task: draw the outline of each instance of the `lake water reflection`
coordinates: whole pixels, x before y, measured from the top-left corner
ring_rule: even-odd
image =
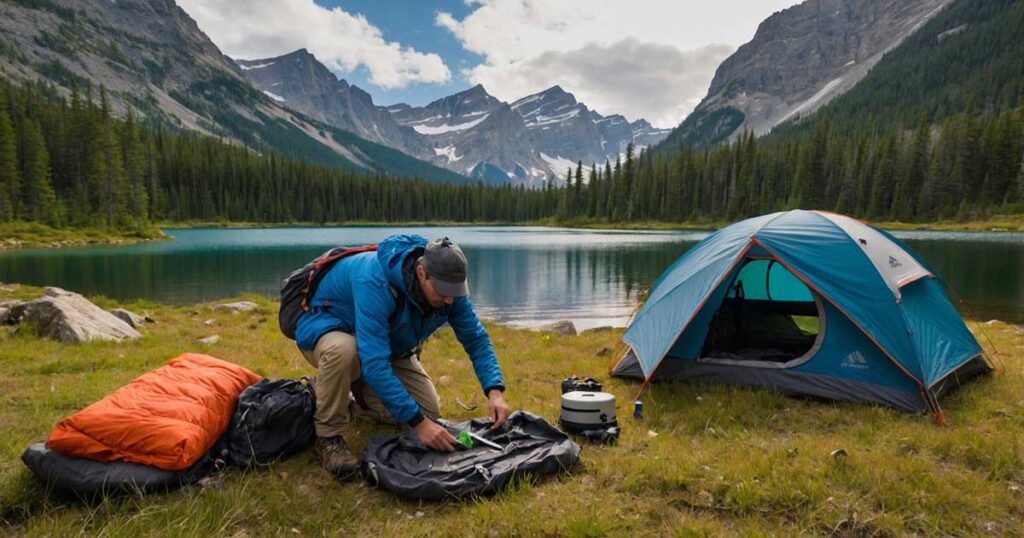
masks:
[[[117,247],[23,250],[0,254],[0,281],[59,286],[86,294],[100,294],[119,299],[143,298],[160,302],[189,303],[219,299],[249,292],[275,296],[281,278],[327,248],[341,244],[355,245],[376,242],[393,233],[415,233],[430,238],[447,236],[462,246],[470,260],[470,289],[480,315],[515,325],[533,325],[560,319],[572,319],[581,328],[605,325],[624,325],[639,297],[661,272],[707,232],[600,231],[529,227],[346,227],[342,228],[171,229],[174,241]],[[1020,320],[1024,302],[1024,234],[988,233],[905,232],[897,233],[936,267],[977,315]]]

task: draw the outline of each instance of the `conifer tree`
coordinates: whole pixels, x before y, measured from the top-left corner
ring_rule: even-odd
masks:
[[[21,182],[18,167],[17,143],[13,128],[6,109],[6,100],[4,94],[0,89],[0,220],[5,221],[14,220],[17,216],[18,197]]]
[[[148,197],[146,189],[147,160],[135,120],[134,114],[130,110],[122,129],[121,138],[121,150],[124,160],[123,167],[127,176],[127,194],[126,198],[129,220],[135,227],[143,227],[148,219]]]
[[[578,161],[575,173],[575,181],[573,185],[572,204],[572,208],[571,212],[573,216],[579,216],[583,205],[583,182],[582,161]]]
[[[58,225],[58,214],[55,195],[51,182],[51,172],[49,155],[38,122],[32,118],[24,118],[21,123],[21,145],[19,153],[21,157],[21,174],[24,179],[22,188],[21,205],[24,209],[23,218],[52,225]]]

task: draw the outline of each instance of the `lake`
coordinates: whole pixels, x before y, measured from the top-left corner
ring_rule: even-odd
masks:
[[[332,246],[374,243],[393,233],[414,233],[430,238],[447,236],[462,246],[470,261],[469,281],[472,298],[480,316],[519,326],[531,326],[562,319],[572,319],[580,329],[608,325],[625,325],[639,297],[668,265],[709,232],[697,231],[610,231],[528,227],[316,227],[243,229],[167,229],[175,240],[126,246],[20,250],[0,253],[0,281],[41,285],[55,285],[84,294],[182,304],[215,300],[248,292],[275,296],[282,277]],[[896,232],[937,268],[964,302],[969,313],[979,317],[1022,321],[1024,310],[1024,234],[992,232]]]

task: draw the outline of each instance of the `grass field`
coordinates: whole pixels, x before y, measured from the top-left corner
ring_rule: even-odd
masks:
[[[209,305],[177,307],[141,302],[122,305],[157,319],[136,343],[68,346],[37,338],[28,331],[0,330],[0,532],[18,535],[298,536],[302,535],[423,536],[782,535],[888,536],[909,535],[1024,535],[1024,336],[1017,327],[1000,323],[987,326],[1006,370],[974,383],[943,400],[948,424],[937,427],[928,416],[910,415],[878,407],[798,400],[763,391],[670,384],[652,386],[644,392],[645,422],[635,422],[629,411],[638,384],[609,379],[606,372],[622,331],[598,332],[571,338],[489,326],[507,379],[509,404],[556,420],[560,380],[571,374],[598,376],[618,398],[623,435],[616,447],[584,446],[580,464],[566,476],[523,484],[496,497],[464,502],[418,503],[402,501],[359,481],[340,485],[320,470],[307,452],[263,470],[226,473],[222,489],[191,488],[167,494],[111,499],[91,507],[45,493],[18,459],[27,444],[45,438],[54,423],[183,351],[199,350],[244,365],[265,376],[295,378],[311,372],[292,344],[277,333],[275,304],[265,298],[246,297],[261,304],[258,312],[234,315],[213,312]],[[485,403],[467,360],[449,330],[443,330],[427,343],[422,360],[439,388],[444,414],[457,420],[480,415],[454,405],[455,399],[481,406]],[[356,421],[349,440],[358,452],[376,426]],[[0,294],[0,299],[38,297],[39,288],[22,287]],[[221,342],[204,347],[195,340],[216,333]],[[829,456],[838,448],[848,452],[844,460]],[[114,307],[113,301],[94,298],[101,306]]]
[[[154,226],[138,230],[113,230],[94,228],[55,228],[44,224],[32,222],[0,222],[0,251],[7,249],[42,247],[59,247],[93,245],[122,244],[169,238],[160,229]]]

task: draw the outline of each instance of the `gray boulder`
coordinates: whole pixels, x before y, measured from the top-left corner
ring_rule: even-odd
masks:
[[[145,322],[144,318],[124,308],[119,308],[109,311],[114,315],[132,327],[137,329],[141,327]]]
[[[565,336],[576,336],[578,333],[576,328],[572,321],[568,320],[563,320],[538,327],[536,330],[543,332]]]
[[[81,343],[97,340],[117,341],[138,339],[142,335],[121,319],[97,306],[78,294],[54,287],[47,287],[44,297],[16,306],[11,314],[17,320],[32,324],[37,327],[39,335],[67,343]]]
[[[6,301],[0,302],[0,324],[11,324],[19,322],[15,315],[15,309],[25,304],[24,301],[15,300]]]
[[[213,311],[228,312],[234,314],[253,311],[257,309],[258,305],[255,303],[248,301],[238,301],[238,302],[218,304],[213,307]]]

